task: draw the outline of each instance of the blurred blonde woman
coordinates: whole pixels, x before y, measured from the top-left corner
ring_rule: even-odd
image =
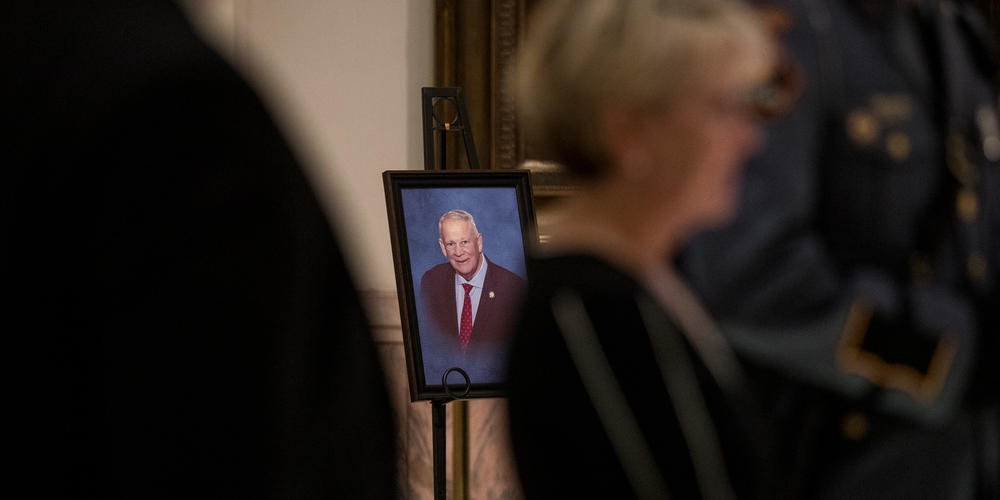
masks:
[[[738,3],[722,0],[562,0],[540,5],[520,57],[515,83],[523,126],[546,155],[580,178],[582,190],[553,211],[551,227],[542,227],[552,242],[535,251],[528,296],[513,350],[510,379],[512,429],[516,459],[528,498],[733,498],[753,495],[758,489],[756,466],[767,459],[758,456],[752,419],[740,410],[740,368],[704,311],[670,265],[670,256],[693,232],[725,221],[734,210],[740,179],[740,166],[762,141],[753,99],[772,72],[774,47],[752,13]]]

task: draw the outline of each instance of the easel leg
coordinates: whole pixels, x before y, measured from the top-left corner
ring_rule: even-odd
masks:
[[[469,454],[468,431],[469,414],[467,400],[458,400],[452,403],[453,423],[452,442],[453,474],[453,500],[466,500],[468,496],[468,462]]]
[[[432,447],[433,459],[433,478],[434,500],[446,500],[446,450],[445,401],[436,400],[431,402],[432,408],[432,439],[433,443]]]

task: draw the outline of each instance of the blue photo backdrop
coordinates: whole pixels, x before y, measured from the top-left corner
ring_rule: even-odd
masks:
[[[475,359],[463,358],[433,342],[436,328],[421,312],[425,310],[419,295],[422,274],[434,266],[448,261],[438,245],[438,219],[446,212],[456,209],[465,210],[471,214],[483,239],[483,253],[494,263],[526,279],[526,267],[516,188],[512,187],[450,187],[446,188],[405,188],[400,190],[413,286],[416,303],[425,381],[426,385],[439,385],[444,371],[457,365],[468,373],[473,383],[503,383],[506,369],[506,347]],[[453,375],[448,383],[461,383],[460,375]]]

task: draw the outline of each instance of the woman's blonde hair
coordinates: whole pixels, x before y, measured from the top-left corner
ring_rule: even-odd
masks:
[[[717,71],[720,63],[732,63],[737,71],[766,71],[773,57],[772,41],[749,8],[731,0],[552,0],[538,8],[529,25],[529,34],[519,54],[513,83],[518,102],[519,121],[533,144],[542,148],[543,159],[557,161],[581,176],[594,177],[608,166],[609,159],[600,130],[601,114],[612,105],[632,106],[638,109],[668,106],[677,95],[702,81],[696,77],[705,66]]]

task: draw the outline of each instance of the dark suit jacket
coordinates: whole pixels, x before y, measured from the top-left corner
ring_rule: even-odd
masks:
[[[505,341],[509,336],[511,324],[518,311],[525,285],[524,280],[512,272],[496,264],[485,257],[488,265],[479,305],[471,334],[470,349],[475,349]],[[421,296],[425,308],[418,313],[430,315],[433,324],[438,327],[438,332],[443,338],[452,340],[457,347],[459,337],[454,280],[455,272],[450,263],[446,262],[433,267],[424,274],[421,281]]]

